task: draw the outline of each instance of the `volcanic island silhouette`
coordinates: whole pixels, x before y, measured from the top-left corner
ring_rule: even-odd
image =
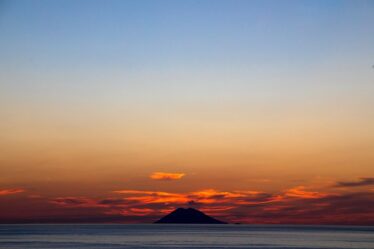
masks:
[[[198,210],[193,208],[178,208],[173,211],[155,222],[153,223],[166,224],[228,224],[225,222],[221,221],[209,216]]]

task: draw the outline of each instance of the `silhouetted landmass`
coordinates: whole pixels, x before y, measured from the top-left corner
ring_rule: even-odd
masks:
[[[198,210],[191,208],[178,208],[169,214],[165,216],[159,220],[154,223],[157,223],[174,224],[178,223],[183,224],[226,224],[226,222],[221,221],[211,217]]]

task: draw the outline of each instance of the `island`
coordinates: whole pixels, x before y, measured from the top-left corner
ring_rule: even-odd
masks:
[[[167,224],[220,224],[228,224],[225,222],[221,221],[209,216],[198,210],[193,208],[177,208],[177,209],[173,211],[167,215],[163,217],[154,223]]]

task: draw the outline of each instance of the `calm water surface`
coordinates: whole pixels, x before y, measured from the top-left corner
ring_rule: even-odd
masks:
[[[105,249],[112,248],[223,248],[285,249],[292,248],[323,249],[327,248],[342,249],[348,248],[355,249],[374,249],[374,227],[334,226],[297,226],[255,225],[172,225],[151,224],[147,225],[0,225],[0,249],[35,249],[51,248],[55,249],[70,248],[101,248]]]

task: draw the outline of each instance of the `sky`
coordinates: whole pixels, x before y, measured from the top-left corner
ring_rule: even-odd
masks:
[[[0,0],[0,223],[47,223],[51,222],[144,223],[152,222],[178,207],[194,207],[228,222],[267,224],[341,224],[374,225],[374,212],[371,208],[374,197],[374,1],[322,1],[166,0],[107,0],[68,0],[54,1]]]

